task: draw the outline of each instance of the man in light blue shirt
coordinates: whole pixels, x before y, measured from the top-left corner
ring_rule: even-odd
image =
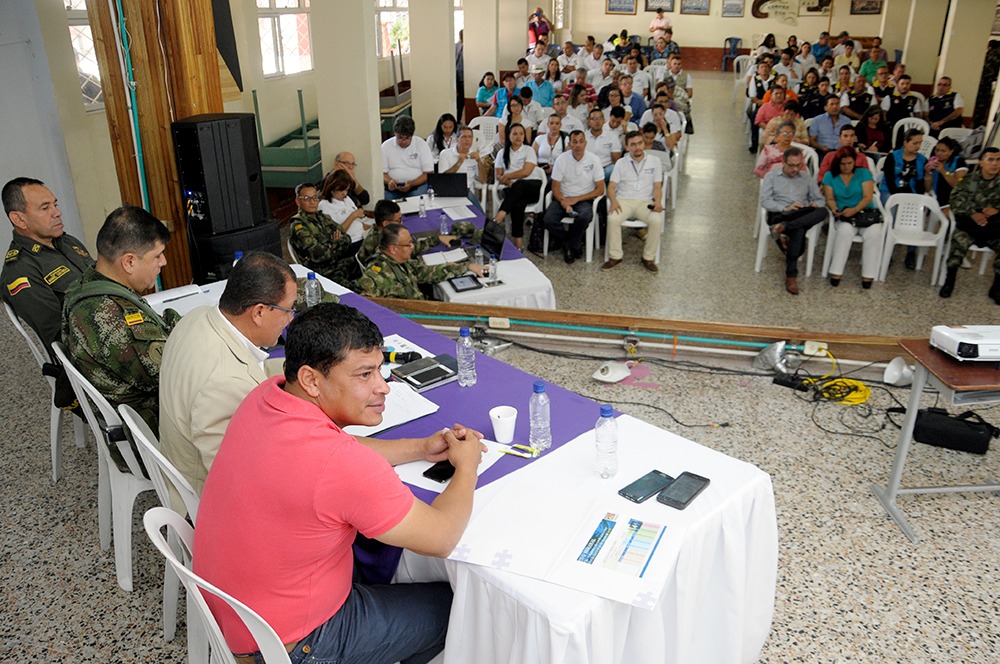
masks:
[[[810,141],[813,148],[817,150],[821,159],[827,151],[834,150],[840,148],[839,137],[840,127],[850,123],[850,119],[840,113],[840,98],[831,95],[826,102],[825,109],[826,113],[815,118],[809,129]]]
[[[533,77],[526,87],[532,90],[533,94],[533,98],[542,108],[552,108],[555,92],[551,83],[545,79],[545,69],[540,65],[532,65],[529,70]]]

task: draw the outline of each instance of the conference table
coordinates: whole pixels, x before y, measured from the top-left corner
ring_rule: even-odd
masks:
[[[447,302],[528,308],[556,309],[556,299],[551,281],[506,238],[499,262],[500,285],[459,292],[448,282],[438,283],[434,289],[436,297]],[[485,215],[472,205],[467,198],[452,198],[440,197],[427,206],[427,217],[419,217],[417,202],[411,199],[397,201],[403,213],[403,224],[413,233],[440,230],[440,214],[446,214],[443,210],[465,208],[473,215],[462,221],[468,221],[478,228],[482,228],[485,222]],[[445,247],[439,247],[427,253],[441,252]],[[454,223],[449,217],[449,224]]]
[[[504,454],[479,475],[472,518],[465,534],[450,558],[443,561],[404,551],[396,575],[396,582],[449,580],[455,592],[444,658],[446,664],[585,662],[751,662],[757,659],[772,625],[777,570],[777,526],[771,477],[758,468],[626,415],[619,414],[619,473],[602,480],[594,470],[594,427],[600,404],[546,381],[552,412],[552,447],[534,460]],[[421,393],[439,408],[435,412],[378,434],[389,438],[423,436],[458,422],[492,436],[488,411],[499,404],[518,408],[514,442],[528,442],[527,404],[536,377],[489,356],[477,352],[477,385],[466,388],[450,382]],[[532,565],[587,531],[595,511],[606,516],[621,515],[661,525],[662,533],[648,566],[652,573],[647,581],[585,566],[572,555],[549,573]],[[655,468],[675,477],[686,470],[711,479],[711,485],[684,510],[674,510],[652,499],[637,505],[619,496],[617,490]],[[395,334],[433,354],[455,353],[455,342],[323,278],[324,287],[369,316],[385,335]],[[225,282],[198,288],[200,301],[217,301]],[[417,497],[430,503],[438,492],[415,484],[410,487]],[[170,295],[158,297],[157,309],[181,302]],[[482,548],[498,541],[497,556]]]

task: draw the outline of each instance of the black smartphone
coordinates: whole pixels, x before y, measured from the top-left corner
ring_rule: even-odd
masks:
[[[665,488],[674,478],[658,470],[653,470],[618,491],[619,495],[635,503],[640,503],[655,495]]]
[[[663,489],[657,497],[657,501],[680,510],[685,509],[710,483],[709,479],[688,472],[684,472]]]
[[[434,481],[443,483],[450,479],[455,474],[455,467],[447,460],[443,460],[435,464],[423,472],[423,476]]]

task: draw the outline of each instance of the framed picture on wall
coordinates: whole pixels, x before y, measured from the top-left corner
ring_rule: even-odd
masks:
[[[627,15],[633,15],[637,13],[637,0],[606,0],[606,14]]]
[[[721,17],[744,17],[744,0],[722,0],[722,10]]]
[[[673,12],[674,10],[675,0],[645,0],[645,12],[654,12],[657,10],[662,10],[665,12]]]
[[[680,0],[681,5],[680,10],[680,14],[705,15],[709,15],[710,9],[710,0]]]
[[[881,14],[883,6],[883,0],[851,0],[851,14],[866,15],[877,15]]]
[[[831,8],[832,0],[799,0],[798,15],[801,17],[814,17],[818,16],[827,17],[831,16]],[[790,11],[794,14],[794,8]]]

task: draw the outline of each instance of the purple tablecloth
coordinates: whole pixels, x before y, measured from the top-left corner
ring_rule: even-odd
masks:
[[[403,217],[403,223],[411,233],[433,230],[437,232],[440,228],[439,214],[444,210],[429,210],[427,218],[421,218],[416,214],[407,215]],[[516,260],[524,257],[522,253],[512,245],[509,239],[505,239],[501,260]],[[477,216],[469,221],[478,228],[482,228],[485,223],[485,215],[470,204],[469,209]],[[440,246],[427,253],[431,253],[444,250],[444,246]],[[454,223],[449,217],[449,224]],[[468,244],[468,240],[463,241]]]

